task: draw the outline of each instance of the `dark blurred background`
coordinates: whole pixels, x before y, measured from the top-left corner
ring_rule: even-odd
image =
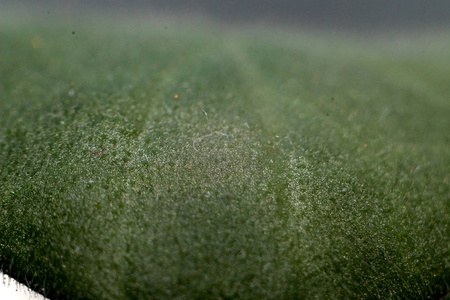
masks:
[[[445,27],[450,26],[450,0],[158,0],[11,0],[0,0],[0,3],[8,3],[13,6],[39,6],[44,9],[76,13],[90,11],[108,11],[112,10],[131,13],[136,12],[146,12],[172,14],[182,14],[186,16],[196,16],[205,17],[219,22],[250,23],[263,23],[289,25],[300,25],[306,27],[356,30],[373,29],[408,29],[412,30]]]

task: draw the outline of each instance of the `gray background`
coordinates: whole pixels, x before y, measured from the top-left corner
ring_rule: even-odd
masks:
[[[66,11],[81,13],[96,11],[115,11],[131,13],[136,12],[143,12],[180,14],[192,16],[203,16],[221,22],[242,24],[249,23],[262,23],[288,25],[297,25],[314,28],[327,28],[353,30],[378,29],[408,29],[415,30],[423,28],[433,28],[450,27],[450,0],[299,0],[295,1],[291,0],[146,0],[35,0],[0,0],[0,4],[5,4],[18,7],[28,7],[33,6],[51,13]]]

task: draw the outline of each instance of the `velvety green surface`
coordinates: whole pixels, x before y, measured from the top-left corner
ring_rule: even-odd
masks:
[[[0,267],[6,272],[55,298],[86,299],[232,299],[409,299],[438,298],[449,291],[450,69],[450,38],[444,35],[397,41],[384,39],[361,42],[337,37],[251,30],[238,34],[211,26],[187,28],[175,22],[119,21],[40,22],[23,24],[11,18],[0,22],[0,218]]]

